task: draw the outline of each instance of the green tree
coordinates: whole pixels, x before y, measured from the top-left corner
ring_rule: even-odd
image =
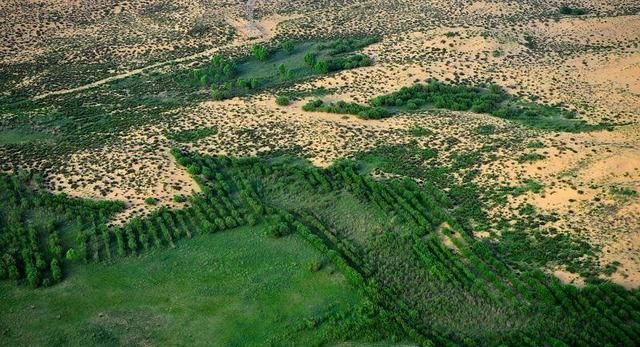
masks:
[[[281,77],[285,77],[286,75],[287,70],[285,65],[284,64],[280,64],[278,67],[278,70]]]
[[[314,70],[316,73],[323,74],[327,74],[329,71],[329,66],[327,62],[325,61],[317,61],[314,66]]]
[[[266,61],[268,58],[268,53],[267,49],[263,46],[259,44],[254,44],[252,47],[252,53],[254,57],[260,61]]]
[[[294,42],[290,40],[286,40],[288,41],[283,42],[281,47],[289,54],[291,54],[294,52],[295,48]]]
[[[53,259],[50,264],[51,275],[54,282],[55,283],[57,283],[61,281],[62,277],[62,271],[60,267],[59,263],[57,259]]]
[[[310,52],[305,54],[304,59],[305,65],[306,63],[309,67],[313,67],[315,65],[316,61],[316,55],[313,53]]]

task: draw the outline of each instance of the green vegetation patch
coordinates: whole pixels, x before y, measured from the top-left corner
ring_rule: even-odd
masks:
[[[64,195],[55,195],[45,192],[42,186],[42,179],[38,176],[22,171],[16,175],[0,174],[0,216],[0,279],[8,279],[18,283],[25,283],[32,287],[49,286],[61,281],[64,275],[64,264],[77,258],[77,243],[92,242],[96,248],[105,247],[102,238],[108,231],[104,224],[109,217],[123,208],[125,204],[118,202],[81,200],[70,198]],[[85,236],[85,230],[92,230],[97,237],[88,241]],[[110,246],[107,240],[106,247]]]
[[[572,16],[580,16],[584,15],[588,13],[587,10],[581,8],[577,8],[571,7],[567,5],[562,5],[559,10],[560,14]]]
[[[49,142],[55,139],[54,135],[47,132],[38,131],[26,126],[22,127],[5,129],[0,129],[0,145],[19,145],[31,143],[42,142]]]
[[[391,115],[391,113],[382,107],[374,107],[341,101],[334,103],[324,103],[321,99],[316,99],[308,102],[303,106],[303,110],[309,112],[314,111],[318,111],[341,114],[350,114],[355,115],[362,119],[378,119],[385,118]]]
[[[462,152],[453,162],[443,166],[436,151],[413,144],[381,147],[321,170],[298,158],[274,153],[258,158],[214,157],[172,150],[177,162],[188,169],[202,190],[188,198],[188,208],[173,210],[162,208],[122,226],[89,228],[76,241],[77,257],[65,261],[70,275],[66,284],[41,291],[27,291],[25,287],[2,286],[5,311],[17,315],[33,299],[35,315],[40,307],[56,304],[51,295],[78,298],[66,288],[78,288],[84,293],[106,290],[94,283],[86,290],[77,286],[91,281],[75,282],[75,272],[88,271],[101,283],[112,282],[107,296],[108,308],[100,301],[82,303],[85,314],[68,314],[66,302],[53,311],[62,318],[54,324],[75,324],[67,335],[51,333],[62,346],[91,338],[99,344],[117,344],[138,339],[135,328],[124,333],[114,322],[132,322],[131,328],[153,325],[144,336],[147,340],[174,345],[173,339],[210,339],[209,330],[218,333],[224,344],[252,345],[257,344],[319,345],[340,341],[407,341],[424,346],[543,345],[552,340],[557,345],[633,345],[638,327],[634,319],[638,316],[637,293],[611,284],[592,281],[584,290],[563,284],[538,269],[548,265],[564,265],[580,274],[597,250],[585,243],[540,227],[555,217],[542,215],[531,205],[520,206],[517,217],[498,226],[503,236],[499,241],[474,239],[472,231],[482,230],[484,188],[473,183],[477,166],[487,155],[481,151]],[[276,255],[262,256],[260,247],[277,247],[271,254],[299,253],[302,245],[279,245],[299,236],[316,250],[313,256],[282,269]],[[230,240],[220,247],[208,244],[197,250],[205,238],[236,233],[238,227],[254,237],[243,256],[237,253],[243,246]],[[284,284],[304,272],[301,276],[318,276],[339,282],[329,290],[322,284]],[[10,321],[3,333],[17,340],[29,334]],[[303,293],[321,291],[316,298],[338,298],[334,307],[322,299],[306,298]],[[384,179],[368,174],[382,169],[398,178]],[[98,262],[122,266],[116,276]],[[346,280],[359,293],[343,297]],[[536,182],[526,182],[527,190],[541,189]],[[277,274],[261,272],[265,268],[277,270]],[[511,258],[512,251],[523,256]],[[42,315],[47,322],[53,315]]]
[[[354,103],[339,102],[325,105],[321,100],[313,100],[305,105],[305,110],[312,111],[317,110],[334,113],[353,114],[363,118],[384,118],[400,112],[409,112],[433,108],[489,114],[493,116],[518,122],[536,128],[558,131],[574,132],[605,129],[606,125],[590,125],[582,120],[577,119],[575,112],[568,111],[558,106],[550,106],[524,100],[520,98],[509,94],[498,85],[481,86],[451,85],[431,79],[427,84],[417,84],[410,87],[403,87],[399,91],[373,98],[367,106]],[[484,129],[480,132],[490,131],[489,127]]]
[[[254,226],[211,235],[202,235],[173,249],[159,251],[140,258],[121,259],[109,264],[75,264],[68,268],[68,282],[63,286],[35,291],[0,282],[2,342],[16,346],[26,341],[35,346],[140,345],[165,345],[262,346],[266,344],[307,346],[325,344],[334,340],[344,329],[335,323],[336,315],[346,316],[363,304],[363,299],[323,257],[305,241],[296,235],[274,240],[264,236],[264,226]]]
[[[254,45],[251,50],[251,56],[240,59],[226,59],[221,56],[214,56],[207,66],[191,71],[191,78],[199,87],[209,89],[213,98],[219,100],[246,94],[256,90],[285,86],[315,75],[322,75],[342,70],[368,66],[373,63],[367,55],[351,53],[378,40],[372,37],[339,39],[327,42],[315,41],[307,41],[299,42],[287,41],[274,50],[259,44]]]
[[[183,143],[194,142],[216,134],[217,134],[218,130],[216,126],[212,127],[199,128],[168,133],[167,136],[170,139],[174,141]]]

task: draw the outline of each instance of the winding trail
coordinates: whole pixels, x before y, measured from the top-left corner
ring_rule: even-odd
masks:
[[[225,45],[227,46],[218,47],[196,53],[191,55],[153,64],[140,68],[128,71],[124,73],[116,75],[93,82],[78,87],[47,92],[36,96],[32,99],[37,100],[52,96],[68,94],[90,89],[115,81],[120,80],[135,75],[140,74],[146,71],[150,70],[174,63],[180,63],[192,60],[210,55],[224,48],[235,46],[239,45],[237,44]]]
[[[34,100],[39,100],[51,96],[63,95],[82,91],[98,87],[105,84],[139,74],[143,73],[147,71],[171,64],[177,63],[181,63],[212,55],[214,53],[223,49],[241,45],[242,43],[235,42],[231,44],[214,48],[186,56],[162,62],[155,63],[144,67],[132,70],[116,75],[83,85],[73,88],[51,91],[40,94],[33,97]],[[258,0],[247,0],[246,7],[247,23],[247,27],[249,30],[256,31],[262,34],[254,21],[253,15],[256,4]]]

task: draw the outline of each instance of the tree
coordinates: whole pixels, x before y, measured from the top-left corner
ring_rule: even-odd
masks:
[[[254,44],[252,48],[252,53],[254,57],[260,61],[266,61],[268,58],[268,53],[267,49],[263,46],[259,44]]]
[[[288,40],[282,43],[282,47],[288,54],[292,54],[294,52],[295,48],[294,42],[290,40]]]
[[[236,86],[241,89],[246,89],[248,86],[247,82],[244,79],[240,78],[236,80]]]
[[[159,202],[158,201],[156,198],[152,197],[148,197],[144,199],[145,204],[150,205],[155,205]]]
[[[310,52],[305,54],[304,59],[305,65],[306,63],[309,67],[313,67],[315,65],[316,61],[316,55],[313,53]]]
[[[50,264],[51,275],[54,282],[55,283],[57,283],[61,281],[62,277],[62,272],[59,263],[57,259],[53,259]]]
[[[314,66],[314,69],[316,73],[323,74],[327,74],[329,71],[329,64],[325,61],[317,61]]]
[[[285,65],[284,64],[280,64],[278,68],[279,74],[284,78],[286,76],[287,70]]]
[[[75,252],[74,248],[69,248],[66,253],[65,257],[67,260],[72,261],[76,259],[77,257],[76,250]]]

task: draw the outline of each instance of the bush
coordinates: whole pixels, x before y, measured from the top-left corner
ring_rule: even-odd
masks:
[[[294,42],[290,40],[286,40],[288,41],[283,42],[281,46],[283,50],[285,50],[288,54],[292,54],[294,52],[295,48]]]
[[[286,96],[278,96],[276,99],[276,104],[280,106],[286,106],[290,104],[291,103],[289,98]]]
[[[148,197],[143,201],[148,205],[156,205],[158,203],[158,199],[157,199],[153,197]]]
[[[578,8],[572,8],[566,5],[562,5],[560,8],[560,13],[564,15],[570,15],[577,16],[584,15],[588,12],[584,9]]]

